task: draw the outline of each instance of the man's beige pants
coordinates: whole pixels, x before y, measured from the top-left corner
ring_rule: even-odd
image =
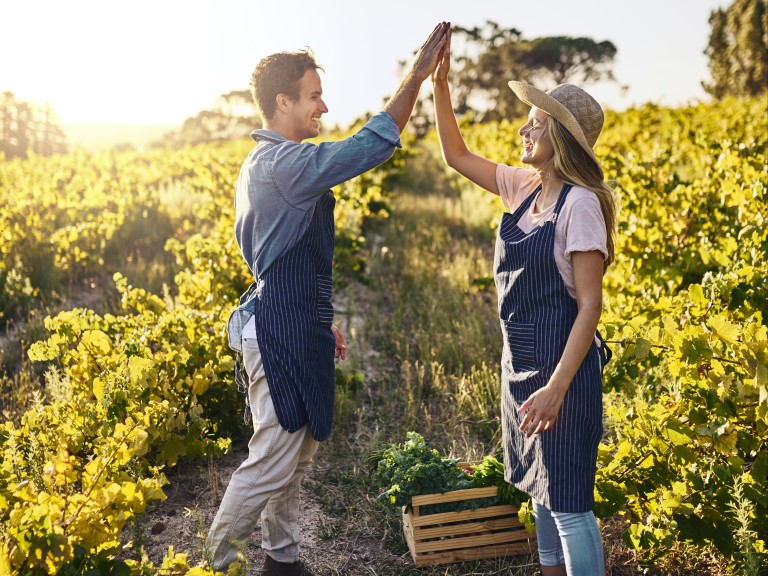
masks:
[[[294,433],[287,432],[278,422],[269,390],[259,348],[256,339],[245,339],[243,343],[243,361],[249,380],[248,396],[252,414],[254,432],[250,440],[248,457],[233,474],[208,534],[206,543],[211,555],[213,569],[222,570],[237,559],[237,553],[246,547],[260,517],[262,530],[262,548],[274,559],[280,562],[293,562],[298,559],[300,536],[298,522],[300,506],[300,483],[320,444],[313,439],[307,426]]]

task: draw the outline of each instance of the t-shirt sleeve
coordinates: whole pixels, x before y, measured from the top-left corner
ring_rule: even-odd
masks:
[[[568,210],[564,215],[566,219],[566,240],[564,256],[570,262],[572,252],[579,252],[600,251],[603,255],[604,259],[608,257],[607,242],[607,230],[598,199],[594,193],[585,190],[583,194],[579,194],[570,205]]]
[[[506,210],[514,211],[528,195],[532,193],[540,183],[539,175],[534,171],[529,169],[514,167],[498,163],[496,171],[496,181],[500,197]]]

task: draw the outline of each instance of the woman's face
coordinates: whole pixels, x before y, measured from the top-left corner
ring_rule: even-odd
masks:
[[[519,130],[519,134],[523,137],[523,150],[521,161],[535,168],[542,168],[552,160],[554,152],[552,144],[547,134],[546,127],[546,123],[549,117],[546,113],[537,107],[533,107],[530,112],[527,123]]]

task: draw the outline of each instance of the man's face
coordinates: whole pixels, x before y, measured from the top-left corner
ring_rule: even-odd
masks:
[[[320,77],[317,70],[311,69],[306,71],[304,75],[299,81],[299,97],[297,101],[291,101],[290,115],[292,119],[291,132],[289,139],[299,142],[309,138],[313,138],[319,136],[320,125],[319,120],[322,114],[329,111],[322,99],[322,87]]]

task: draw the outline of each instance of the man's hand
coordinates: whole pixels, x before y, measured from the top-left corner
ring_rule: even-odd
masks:
[[[340,329],[339,329],[334,325],[332,325],[331,328],[334,335],[336,341],[334,357],[337,359],[346,360],[347,352],[347,344],[344,336]]]

